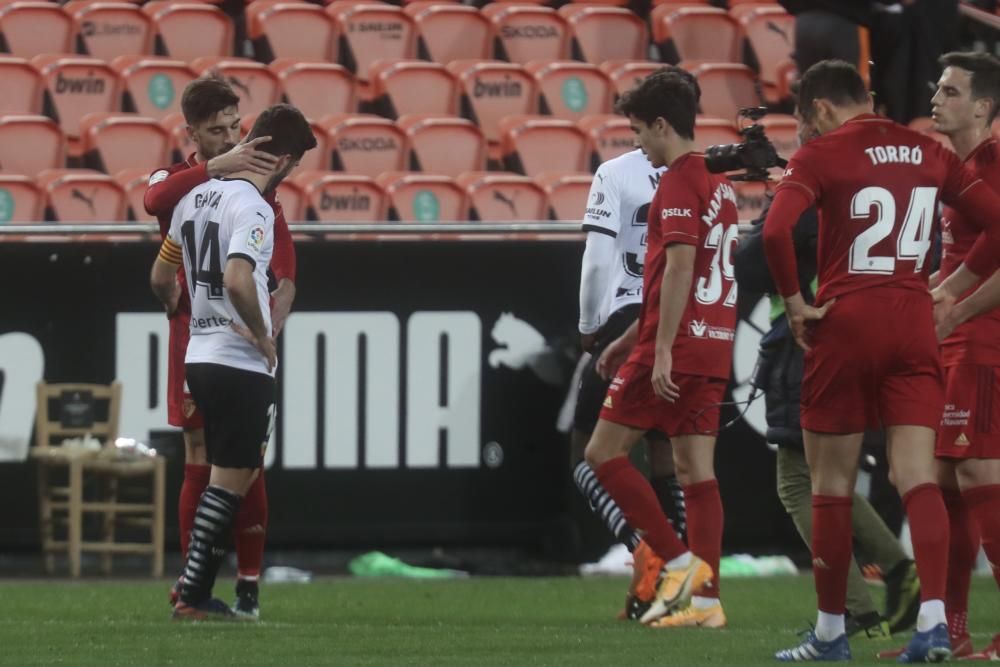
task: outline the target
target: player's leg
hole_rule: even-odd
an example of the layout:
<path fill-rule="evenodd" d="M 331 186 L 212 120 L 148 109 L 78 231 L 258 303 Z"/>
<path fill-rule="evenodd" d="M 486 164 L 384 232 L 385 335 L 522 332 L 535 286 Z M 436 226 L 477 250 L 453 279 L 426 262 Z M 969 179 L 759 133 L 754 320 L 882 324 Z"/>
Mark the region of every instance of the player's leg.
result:
<path fill-rule="evenodd" d="M 981 538 L 981 543 L 995 579 L 1000 586 L 1000 458 L 971 458 L 960 461 L 957 465 L 957 476 L 962 498 L 969 514 L 973 518 Z M 972 657 L 982 660 L 1000 660 L 1000 633 L 994 635 L 990 643 L 981 651 Z M 993 455 L 994 450 L 981 452 Z"/>
<path fill-rule="evenodd" d="M 593 434 L 574 428 L 571 433 L 571 467 L 573 479 L 577 488 L 587 501 L 591 509 L 605 524 L 618 541 L 627 547 L 633 553 L 642 538 L 629 523 L 617 504 L 600 483 L 594 471 L 584 458 L 584 451 Z"/>
<path fill-rule="evenodd" d="M 190 533 L 193 526 L 195 512 L 200 498 L 209 482 L 211 468 L 207 460 L 204 430 L 200 428 L 184 429 L 183 434 L 185 456 L 184 477 L 179 495 L 178 516 L 180 531 L 181 557 L 186 557 L 190 540 Z"/>
<path fill-rule="evenodd" d="M 233 532 L 237 561 L 236 599 L 233 605 L 234 612 L 239 616 L 254 618 L 259 618 L 259 583 L 265 546 L 268 517 L 268 506 L 264 470 L 260 467 L 242 501 Z"/>
<path fill-rule="evenodd" d="M 980 539 L 978 525 L 963 499 L 956 472 L 956 460 L 939 457 L 936 462 L 937 480 L 942 492 L 949 521 L 949 546 L 945 604 L 949 633 L 956 654 L 961 645 L 970 641 L 968 630 L 968 606 L 971 578 L 979 551 Z"/>
<path fill-rule="evenodd" d="M 650 482 L 660 502 L 661 507 L 675 529 L 682 541 L 687 541 L 686 528 L 687 521 L 685 499 L 682 486 L 676 474 L 671 443 L 667 437 L 657 432 L 651 432 L 646 435 L 648 460 L 650 469 Z"/>

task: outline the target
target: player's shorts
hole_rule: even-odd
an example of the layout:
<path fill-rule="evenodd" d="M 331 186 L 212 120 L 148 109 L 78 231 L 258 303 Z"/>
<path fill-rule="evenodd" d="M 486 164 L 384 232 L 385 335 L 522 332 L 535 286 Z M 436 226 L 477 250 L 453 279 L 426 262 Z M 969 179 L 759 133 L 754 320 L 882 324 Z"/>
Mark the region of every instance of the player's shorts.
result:
<path fill-rule="evenodd" d="M 180 313 L 169 320 L 167 404 L 168 406 L 168 424 L 188 430 L 202 429 L 204 424 L 202 416 L 195 404 L 185 380 L 185 357 L 190 335 L 190 314 Z"/>
<path fill-rule="evenodd" d="M 986 459 L 1000 459 L 1000 367 L 970 364 L 964 364 L 945 368 L 945 405 L 937 439 L 935 453 L 937 457 L 957 459 L 973 458 Z"/>
<path fill-rule="evenodd" d="M 256 468 L 261 465 L 274 425 L 276 414 L 274 378 L 265 374 L 218 364 L 204 363 L 193 363 L 186 366 L 188 382 L 195 400 L 203 414 L 207 457 L 209 464 L 227 468 Z"/>
<path fill-rule="evenodd" d="M 596 365 L 602 353 L 608 345 L 623 334 L 638 317 L 641 304 L 629 304 L 611 314 L 604 325 L 597 331 L 594 349 L 591 353 L 591 357 L 581 374 L 573 421 L 573 428 L 584 433 L 592 433 L 597 424 L 610 382 L 603 379 L 596 371 Z"/>
<path fill-rule="evenodd" d="M 600 415 L 601 419 L 634 428 L 659 431 L 669 437 L 696 434 L 715 435 L 718 430 L 721 404 L 728 381 L 718 378 L 672 373 L 672 379 L 679 388 L 680 396 L 675 403 L 671 403 L 657 396 L 652 387 L 650 366 L 628 360 L 620 369 L 610 384 Z"/>
<path fill-rule="evenodd" d="M 840 296 L 821 321 L 812 324 L 809 341 L 811 349 L 805 353 L 801 398 L 801 426 L 813 432 L 844 434 L 878 430 L 886 426 L 913 425 L 938 429 L 944 403 L 943 380 L 929 293 L 895 288 L 864 290 Z"/>

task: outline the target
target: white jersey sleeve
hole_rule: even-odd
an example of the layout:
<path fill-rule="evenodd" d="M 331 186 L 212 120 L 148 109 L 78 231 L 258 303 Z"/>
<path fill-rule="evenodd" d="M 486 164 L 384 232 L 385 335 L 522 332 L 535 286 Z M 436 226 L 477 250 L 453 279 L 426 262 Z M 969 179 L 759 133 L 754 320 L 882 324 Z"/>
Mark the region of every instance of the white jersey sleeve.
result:
<path fill-rule="evenodd" d="M 605 162 L 600 166 L 595 174 L 591 187 L 582 226 L 584 231 L 594 231 L 606 234 L 613 238 L 618 235 L 621 223 L 621 202 L 620 183 L 615 169 L 609 167 L 609 163 Z"/>
<path fill-rule="evenodd" d="M 228 260 L 237 257 L 246 258 L 255 268 L 266 245 L 273 244 L 274 214 L 272 208 L 262 200 L 260 203 L 248 206 L 237 212 L 227 253 Z"/>

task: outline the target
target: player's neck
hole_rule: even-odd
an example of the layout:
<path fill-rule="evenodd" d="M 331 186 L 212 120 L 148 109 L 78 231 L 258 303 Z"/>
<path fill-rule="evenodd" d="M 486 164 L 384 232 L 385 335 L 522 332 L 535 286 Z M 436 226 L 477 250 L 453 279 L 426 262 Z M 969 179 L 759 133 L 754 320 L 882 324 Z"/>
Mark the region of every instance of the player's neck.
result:
<path fill-rule="evenodd" d="M 668 166 L 678 158 L 687 153 L 693 152 L 695 148 L 693 140 L 684 139 L 676 136 L 675 140 L 670 142 L 666 147 L 665 151 L 666 163 Z"/>
<path fill-rule="evenodd" d="M 972 153 L 972 151 L 984 141 L 991 137 L 991 129 L 988 125 L 981 127 L 970 127 L 947 135 L 959 157 L 964 160 Z"/>
<path fill-rule="evenodd" d="M 262 195 L 271 181 L 271 175 L 263 175 L 245 170 L 225 176 L 227 180 L 244 180 L 249 182 L 254 185 Z"/>
<path fill-rule="evenodd" d="M 837 129 L 847 122 L 859 116 L 874 113 L 869 104 L 861 104 L 842 107 L 834 107 L 831 120 L 832 120 L 831 126 L 824 131 L 828 132 Z"/>

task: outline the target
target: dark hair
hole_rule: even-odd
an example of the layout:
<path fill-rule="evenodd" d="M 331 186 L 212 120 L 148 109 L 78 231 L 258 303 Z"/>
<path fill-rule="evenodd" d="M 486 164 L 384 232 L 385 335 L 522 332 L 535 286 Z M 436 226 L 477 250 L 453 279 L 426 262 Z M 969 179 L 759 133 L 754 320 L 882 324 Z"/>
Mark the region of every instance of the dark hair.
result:
<path fill-rule="evenodd" d="M 297 108 L 288 104 L 276 104 L 264 110 L 257 118 L 247 138 L 247 140 L 263 136 L 271 136 L 271 140 L 256 147 L 261 150 L 277 156 L 290 155 L 297 160 L 308 150 L 317 147 L 317 141 L 307 120 Z"/>
<path fill-rule="evenodd" d="M 237 106 L 240 100 L 238 96 L 222 76 L 217 73 L 212 73 L 193 80 L 185 87 L 181 100 L 181 107 L 184 118 L 188 125 L 193 125 L 204 121 L 230 106 Z"/>
<path fill-rule="evenodd" d="M 993 102 L 987 122 L 991 123 L 1000 111 L 1000 59 L 985 52 L 952 52 L 941 56 L 937 62 L 943 67 L 954 67 L 968 71 L 971 75 L 971 95 L 974 100 L 988 98 Z"/>
<path fill-rule="evenodd" d="M 700 86 L 695 75 L 686 69 L 675 65 L 667 65 L 656 70 L 647 76 L 662 76 L 672 74 L 679 76 L 686 81 L 691 86 L 694 93 L 696 102 L 700 102 L 701 94 Z"/>
<path fill-rule="evenodd" d="M 651 124 L 659 117 L 663 117 L 682 138 L 694 139 L 694 129 L 697 110 L 696 92 L 687 79 L 673 71 L 657 71 L 647 77 L 636 86 L 625 92 L 616 104 L 616 110 L 624 116 L 634 116 L 646 124 Z"/>
<path fill-rule="evenodd" d="M 823 60 L 811 66 L 802 76 L 799 82 L 798 103 L 799 112 L 807 121 L 814 117 L 813 101 L 817 99 L 825 99 L 837 106 L 847 106 L 851 104 L 863 104 L 870 98 L 861 75 L 853 65 L 841 60 Z"/>

